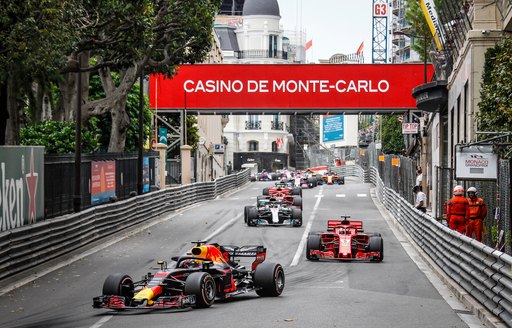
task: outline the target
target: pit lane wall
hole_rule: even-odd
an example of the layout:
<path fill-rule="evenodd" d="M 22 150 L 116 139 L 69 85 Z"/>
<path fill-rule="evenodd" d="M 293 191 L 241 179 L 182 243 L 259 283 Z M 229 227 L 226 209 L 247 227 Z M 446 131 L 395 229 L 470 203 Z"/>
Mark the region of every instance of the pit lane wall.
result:
<path fill-rule="evenodd" d="M 223 177 L 211 182 L 204 182 L 164 189 L 113 203 L 89 208 L 81 212 L 58 217 L 0 233 L 0 281 L 12 275 L 29 269 L 120 231 L 157 217 L 162 214 L 182 208 L 196 203 L 213 199 L 218 196 L 239 187 L 249 182 L 250 174 L 249 170 L 244 170 L 234 174 Z"/>
<path fill-rule="evenodd" d="M 403 227 L 419 247 L 450 277 L 460 285 L 463 289 L 483 306 L 502 320 L 508 327 L 512 327 L 512 257 L 504 253 L 457 232 L 445 226 L 430 216 L 419 211 L 392 189 L 385 186 L 376 167 L 369 167 L 365 182 L 370 182 L 376 186 L 377 197 L 386 208 Z M 479 312 L 479 317 L 484 323 L 490 319 L 485 317 L 483 313 Z"/>

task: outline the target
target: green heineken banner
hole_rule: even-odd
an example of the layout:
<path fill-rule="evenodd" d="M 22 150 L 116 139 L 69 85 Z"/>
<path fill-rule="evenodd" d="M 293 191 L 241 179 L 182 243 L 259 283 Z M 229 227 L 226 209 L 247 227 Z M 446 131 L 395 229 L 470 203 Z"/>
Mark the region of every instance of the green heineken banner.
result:
<path fill-rule="evenodd" d="M 44 216 L 44 147 L 16 146 L 0 146 L 0 231 L 7 231 L 43 220 Z"/>

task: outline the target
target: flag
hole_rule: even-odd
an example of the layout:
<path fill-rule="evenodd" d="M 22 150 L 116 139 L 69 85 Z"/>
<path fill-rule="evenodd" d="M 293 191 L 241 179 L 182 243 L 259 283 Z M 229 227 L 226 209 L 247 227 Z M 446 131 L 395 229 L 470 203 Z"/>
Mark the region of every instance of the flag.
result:
<path fill-rule="evenodd" d="M 312 47 L 312 40 L 309 40 L 305 45 L 305 49 L 306 51 Z"/>
<path fill-rule="evenodd" d="M 358 48 L 356 53 L 357 55 L 361 55 L 363 51 L 364 45 L 364 41 L 363 41 Z"/>
<path fill-rule="evenodd" d="M 282 138 L 277 138 L 276 141 L 276 145 L 277 149 L 280 149 L 284 144 L 284 139 Z"/>

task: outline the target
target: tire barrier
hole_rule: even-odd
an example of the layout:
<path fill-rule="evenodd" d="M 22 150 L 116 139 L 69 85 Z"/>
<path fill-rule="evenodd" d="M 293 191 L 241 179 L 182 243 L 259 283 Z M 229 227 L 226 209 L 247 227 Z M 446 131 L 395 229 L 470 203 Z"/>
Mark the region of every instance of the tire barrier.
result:
<path fill-rule="evenodd" d="M 370 166 L 369 170 L 370 180 L 376 187 L 376 193 L 379 200 L 394 217 L 404 228 L 417 245 L 449 276 L 455 281 L 469 294 L 488 310 L 501 319 L 508 327 L 512 327 L 512 257 L 504 253 L 457 232 L 447 227 L 428 215 L 419 211 L 392 189 L 385 187 L 376 168 Z"/>
<path fill-rule="evenodd" d="M 164 213 L 176 210 L 196 203 L 213 199 L 220 195 L 249 182 L 250 171 L 246 169 L 235 174 L 223 177 L 211 182 L 202 182 L 160 190 L 113 203 L 92 207 L 81 212 L 54 218 L 12 230 L 0 233 L 0 281 L 6 278 L 56 258 L 105 237 L 158 216 Z"/>

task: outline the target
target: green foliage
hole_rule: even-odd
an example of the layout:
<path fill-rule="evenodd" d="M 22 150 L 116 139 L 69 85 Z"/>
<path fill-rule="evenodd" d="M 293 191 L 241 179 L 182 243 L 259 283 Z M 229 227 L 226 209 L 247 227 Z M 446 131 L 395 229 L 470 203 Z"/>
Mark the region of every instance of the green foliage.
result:
<path fill-rule="evenodd" d="M 416 36 L 411 41 L 411 47 L 415 52 L 419 54 L 421 60 L 424 60 L 425 48 L 426 46 L 427 53 L 433 41 L 433 37 L 427 23 L 426 19 L 420 6 L 418 1 L 414 1 L 408 0 L 405 4 L 406 11 L 405 12 L 405 18 L 409 25 L 410 23 L 410 28 L 407 32 L 408 34 Z M 435 1 L 436 8 L 440 8 L 441 1 Z M 428 54 L 427 57 L 428 60 Z"/>
<path fill-rule="evenodd" d="M 131 152 L 138 150 L 138 128 L 140 84 L 134 84 L 128 94 L 127 99 L 126 107 L 130 120 L 130 124 L 127 131 L 127 137 L 125 147 L 125 151 Z M 111 115 L 109 113 L 93 117 L 89 120 L 88 125 L 90 129 L 100 131 L 98 140 L 99 148 L 106 151 L 109 143 L 111 127 Z M 98 76 L 95 75 L 90 78 L 89 96 L 89 100 L 94 100 L 104 98 L 105 94 Z M 143 140 L 147 140 L 152 133 L 151 124 L 152 126 L 152 112 L 149 107 L 149 99 L 144 96 L 144 120 L 143 129 L 144 133 Z M 120 78 L 119 74 L 113 72 L 114 84 L 118 86 Z"/>
<path fill-rule="evenodd" d="M 382 128 L 382 152 L 390 154 L 401 154 L 403 151 L 405 146 L 404 143 L 404 139 L 402 133 L 401 123 L 398 119 L 399 115 L 385 115 L 381 116 Z"/>
<path fill-rule="evenodd" d="M 45 146 L 45 154 L 61 154 L 74 153 L 75 147 L 75 122 L 66 122 L 52 121 L 48 120 L 34 125 L 27 125 L 20 130 L 20 145 L 32 145 Z M 99 145 L 96 138 L 96 133 L 99 132 L 89 129 L 82 129 L 82 153 L 89 153 L 96 149 Z"/>
<path fill-rule="evenodd" d="M 506 37 L 495 45 L 495 47 L 488 49 L 485 55 L 485 61 L 480 94 L 481 100 L 479 104 L 478 123 L 480 131 L 507 132 L 512 131 L 512 95 L 512 38 Z M 491 137 L 491 135 L 481 135 L 482 139 Z"/>

